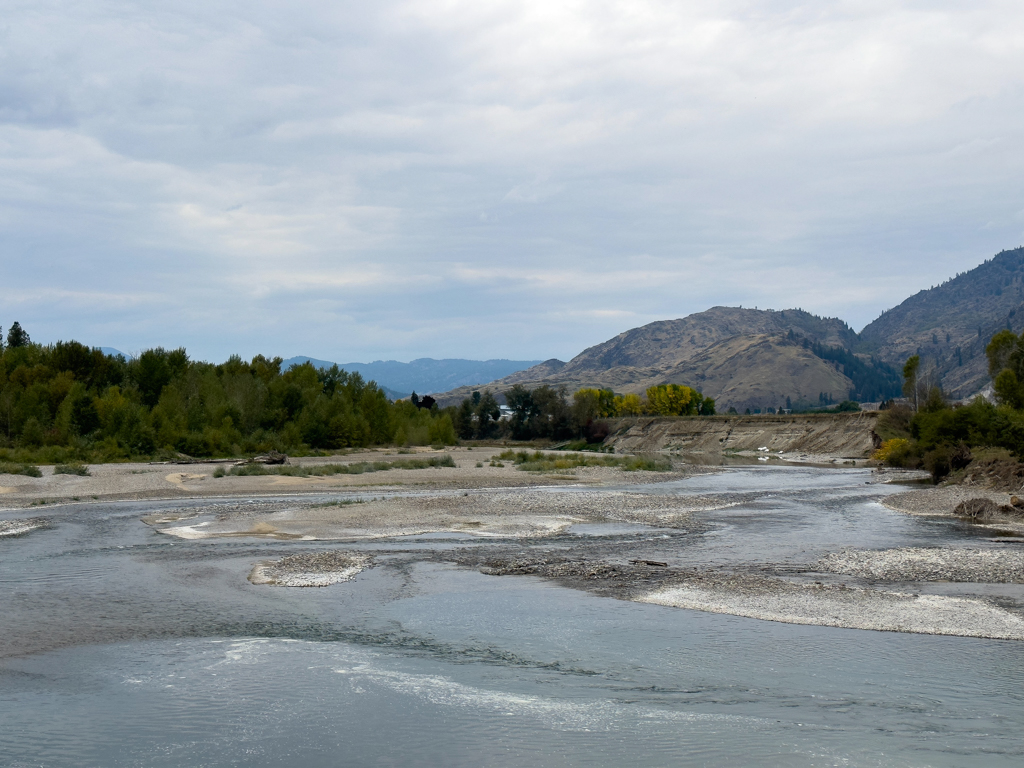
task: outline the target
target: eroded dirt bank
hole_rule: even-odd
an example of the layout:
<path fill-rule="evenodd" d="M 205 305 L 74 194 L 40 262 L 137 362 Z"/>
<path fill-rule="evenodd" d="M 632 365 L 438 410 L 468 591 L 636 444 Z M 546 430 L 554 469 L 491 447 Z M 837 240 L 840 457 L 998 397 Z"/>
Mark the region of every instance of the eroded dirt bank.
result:
<path fill-rule="evenodd" d="M 763 446 L 774 452 L 861 459 L 868 458 L 879 442 L 874 430 L 878 414 L 871 412 L 848 414 L 756 415 L 706 417 L 652 418 L 648 417 L 610 420 L 611 434 L 605 442 L 620 452 L 633 453 L 672 451 L 694 454 L 733 451 L 756 451 Z"/>

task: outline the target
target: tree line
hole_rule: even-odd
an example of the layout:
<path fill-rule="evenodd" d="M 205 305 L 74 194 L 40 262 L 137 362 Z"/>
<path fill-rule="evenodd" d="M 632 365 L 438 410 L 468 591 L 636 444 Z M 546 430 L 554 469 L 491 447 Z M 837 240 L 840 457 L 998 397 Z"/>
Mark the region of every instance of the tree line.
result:
<path fill-rule="evenodd" d="M 969 464 L 978 452 L 988 449 L 1003 449 L 1019 460 L 1024 459 L 1024 332 L 1019 336 L 1006 329 L 993 335 L 986 349 L 990 375 L 993 380 L 995 403 L 978 396 L 970 404 L 950 403 L 943 392 L 934 371 L 922 370 L 920 356 L 909 357 L 903 369 L 903 391 L 905 403 L 889 407 L 880 418 L 876 430 L 884 441 L 874 457 L 890 465 L 911 468 L 922 467 L 930 471 L 936 482 Z"/>
<path fill-rule="evenodd" d="M 583 388 L 576 391 L 570 397 L 566 388 L 543 385 L 531 390 L 518 383 L 505 393 L 506 404 L 511 413 L 503 419 L 497 399 L 489 392 L 475 392 L 461 403 L 452 418 L 457 432 L 462 439 L 483 439 L 501 437 L 518 440 L 548 439 L 557 440 L 585 439 L 589 442 L 600 442 L 608 433 L 608 426 L 601 419 L 621 416 L 658 415 L 662 416 L 715 415 L 715 401 L 684 385 L 666 384 L 648 388 L 643 397 L 636 394 L 619 395 L 608 389 Z"/>
<path fill-rule="evenodd" d="M 505 417 L 491 392 L 476 392 L 459 405 L 440 409 L 429 395 L 391 402 L 376 383 L 336 367 L 316 369 L 309 362 L 282 371 L 282 358 L 258 355 L 247 361 L 234 355 L 221 365 L 192 360 L 184 349 L 151 348 L 132 358 L 107 353 L 71 340 L 44 345 L 32 342 L 26 330 L 14 322 L 5 339 L 0 332 L 0 461 L 55 463 L 71 461 L 108 461 L 177 456 L 207 457 L 264 453 L 271 450 L 297 454 L 374 445 L 452 445 L 460 439 L 566 440 L 581 439 L 599 443 L 608 434 L 607 417 L 645 415 L 714 415 L 715 401 L 688 387 L 671 383 L 648 388 L 643 396 L 585 387 L 569 395 L 566 389 L 541 386 L 531 390 L 517 384 L 505 396 L 510 413 Z"/>
<path fill-rule="evenodd" d="M 45 345 L 35 344 L 16 322 L 0 347 L 0 460 L 48 462 L 121 460 L 176 452 L 198 457 L 252 454 L 275 450 L 292 454 L 382 444 L 454 444 L 457 440 L 450 409 L 420 408 L 408 401 L 390 402 L 379 385 L 337 368 L 316 369 L 309 363 L 281 371 L 282 359 L 258 355 L 248 362 L 235 355 L 222 365 L 190 360 L 185 350 L 148 349 L 135 358 L 108 355 L 74 341 Z"/>

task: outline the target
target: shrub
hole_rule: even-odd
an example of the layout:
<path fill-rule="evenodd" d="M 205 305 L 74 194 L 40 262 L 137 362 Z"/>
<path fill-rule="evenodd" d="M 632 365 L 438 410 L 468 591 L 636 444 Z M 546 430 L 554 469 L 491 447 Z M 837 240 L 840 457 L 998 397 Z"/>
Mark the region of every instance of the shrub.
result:
<path fill-rule="evenodd" d="M 898 437 L 909 437 L 911 422 L 914 416 L 913 410 L 907 406 L 901 404 L 893 406 L 882 412 L 877 421 L 876 430 L 883 440 L 889 440 Z"/>
<path fill-rule="evenodd" d="M 950 463 L 953 470 L 958 470 L 966 468 L 970 464 L 973 459 L 973 454 L 968 446 L 965 442 L 961 441 L 950 451 Z"/>
<path fill-rule="evenodd" d="M 356 462 L 349 464 L 333 464 L 308 466 L 288 465 L 269 466 L 261 464 L 245 464 L 232 467 L 226 474 L 237 476 L 281 475 L 302 477 L 319 476 L 330 476 L 340 474 L 359 474 L 396 469 L 422 469 L 434 467 L 456 467 L 455 461 L 448 453 L 442 456 L 419 459 L 402 459 L 390 462 Z"/>
<path fill-rule="evenodd" d="M 513 461 L 519 470 L 541 472 L 562 471 L 580 467 L 600 466 L 620 468 L 624 471 L 669 471 L 673 468 L 671 461 L 661 457 L 615 456 L 599 454 L 549 454 L 539 451 L 531 453 L 524 451 L 515 452 L 510 449 L 495 457 L 494 462 L 500 459 Z"/>
<path fill-rule="evenodd" d="M 62 464 L 64 463 L 55 465 L 54 474 L 62 474 L 84 476 L 89 476 L 90 474 L 89 468 L 83 464 L 73 463 Z"/>
<path fill-rule="evenodd" d="M 930 451 L 926 452 L 923 458 L 924 467 L 931 473 L 933 483 L 938 483 L 951 472 L 950 449 L 946 446 L 941 446 Z"/>
<path fill-rule="evenodd" d="M 907 467 L 916 464 L 913 446 L 910 440 L 905 438 L 892 438 L 885 441 L 882 445 L 873 455 L 873 459 L 894 467 Z"/>
<path fill-rule="evenodd" d="M 591 444 L 602 443 L 608 436 L 610 432 L 610 428 L 607 422 L 599 421 L 595 421 L 587 424 L 584 431 L 586 442 Z"/>
<path fill-rule="evenodd" d="M 37 478 L 41 477 L 42 473 L 37 466 L 7 462 L 0 463 L 0 474 L 22 475 Z"/>
<path fill-rule="evenodd" d="M 990 499 L 983 497 L 977 497 L 960 502 L 954 510 L 954 514 L 974 520 L 984 520 L 992 517 L 998 510 L 998 506 Z"/>

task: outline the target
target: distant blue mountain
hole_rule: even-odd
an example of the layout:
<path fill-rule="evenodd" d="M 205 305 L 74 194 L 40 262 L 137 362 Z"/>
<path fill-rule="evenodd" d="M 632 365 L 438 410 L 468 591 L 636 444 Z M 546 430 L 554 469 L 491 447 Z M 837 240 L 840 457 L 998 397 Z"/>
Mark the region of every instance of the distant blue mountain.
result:
<path fill-rule="evenodd" d="M 422 358 L 406 363 L 395 361 L 377 361 L 370 363 L 338 363 L 338 367 L 350 372 L 358 372 L 367 381 L 375 381 L 392 400 L 407 397 L 414 391 L 421 395 L 448 391 L 457 387 L 489 383 L 538 364 L 541 361 L 520 361 L 500 359 L 481 361 L 461 359 L 441 359 Z M 287 370 L 293 366 L 309 362 L 316 368 L 329 368 L 336 363 L 305 356 L 296 356 L 282 362 L 282 370 Z M 122 355 L 129 360 L 132 356 L 110 347 L 99 347 L 106 355 Z"/>
<path fill-rule="evenodd" d="M 338 363 L 338 367 L 350 372 L 359 372 L 367 381 L 372 380 L 385 389 L 389 397 L 406 397 L 414 391 L 421 395 L 447 391 L 457 387 L 478 384 L 485 384 L 537 364 L 541 361 L 518 361 L 501 359 L 481 361 L 461 359 L 441 359 L 422 358 L 406 363 L 395 361 L 377 361 L 370 363 Z M 308 361 L 318 368 L 329 367 L 335 363 L 303 356 L 297 356 L 284 361 L 282 365 L 283 370 Z"/>

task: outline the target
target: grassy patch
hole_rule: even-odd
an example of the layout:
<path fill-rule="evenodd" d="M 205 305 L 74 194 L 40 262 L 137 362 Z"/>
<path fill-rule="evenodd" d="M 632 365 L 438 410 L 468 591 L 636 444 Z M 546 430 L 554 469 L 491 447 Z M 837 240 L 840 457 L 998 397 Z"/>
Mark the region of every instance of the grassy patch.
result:
<path fill-rule="evenodd" d="M 359 499 L 341 499 L 310 505 L 315 508 L 336 507 L 341 507 L 358 504 L 366 503 L 365 500 Z"/>
<path fill-rule="evenodd" d="M 614 447 L 610 446 L 606 446 L 601 443 L 589 443 L 585 440 L 576 440 L 557 447 L 555 450 L 564 451 L 583 451 L 599 453 L 614 453 Z"/>
<path fill-rule="evenodd" d="M 539 451 L 531 453 L 524 451 L 516 452 L 510 449 L 503 452 L 496 458 L 514 462 L 517 468 L 523 471 L 542 472 L 556 472 L 581 467 L 616 467 L 626 471 L 670 471 L 673 465 L 669 459 L 659 457 L 615 456 L 600 454 L 583 455 L 578 453 L 566 454 L 550 454 Z"/>
<path fill-rule="evenodd" d="M 331 476 L 341 474 L 359 474 L 398 469 L 423 469 L 435 467 L 456 467 L 455 461 L 448 453 L 442 456 L 418 459 L 406 459 L 393 461 L 359 462 L 348 464 L 334 464 L 311 466 L 285 465 L 270 466 L 259 464 L 246 464 L 233 467 L 222 474 L 214 473 L 214 477 L 221 477 L 225 475 L 238 476 L 278 475 L 304 477 L 319 476 Z"/>
<path fill-rule="evenodd" d="M 38 467 L 33 465 L 9 462 L 0 462 L 0 474 L 23 475 L 38 478 L 42 476 L 42 474 Z"/>
<path fill-rule="evenodd" d="M 90 474 L 89 468 L 85 464 L 71 463 L 66 464 L 57 464 L 54 470 L 54 474 L 62 474 L 84 476 L 89 476 Z"/>

